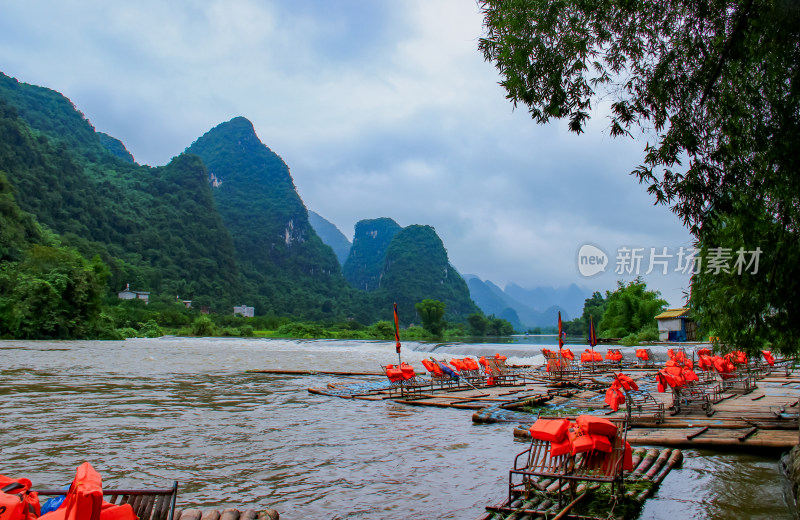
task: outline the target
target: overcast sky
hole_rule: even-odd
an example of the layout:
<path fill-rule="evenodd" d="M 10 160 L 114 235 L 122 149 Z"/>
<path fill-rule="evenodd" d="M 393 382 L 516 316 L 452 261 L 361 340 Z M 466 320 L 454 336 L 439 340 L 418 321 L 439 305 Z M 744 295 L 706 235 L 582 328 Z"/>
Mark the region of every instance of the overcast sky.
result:
<path fill-rule="evenodd" d="M 515 111 L 498 84 L 499 75 L 476 49 L 483 25 L 478 6 L 472 0 L 299 0 L 117 1 L 111 0 L 21 1 L 0 0 L 0 71 L 26 82 L 48 87 L 67 95 L 97 129 L 121 139 L 140 164 L 163 165 L 211 128 L 240 114 L 252 121 L 261 140 L 286 161 L 305 205 L 335 224 L 350 239 L 357 220 L 386 216 L 402 225 L 427 224 L 435 228 L 447 248 L 451 262 L 460 272 L 486 278 L 503 287 L 511 281 L 525 287 L 577 284 L 591 290 L 607 290 L 615 286 L 618 251 L 621 246 L 644 248 L 640 273 L 647 272 L 650 249 L 668 247 L 668 255 L 692 244 L 688 233 L 669 209 L 658 205 L 628 172 L 641 162 L 644 141 L 609 138 L 603 105 L 597 107 L 585 135 L 570 134 L 563 122 L 537 126 L 522 106 Z M 660 264 L 646 280 L 674 306 L 679 305 L 689 277 L 677 272 L 677 256 L 667 257 L 667 277 Z M 600 247 L 608 256 L 608 270 L 590 278 L 578 271 L 578 249 L 587 242 Z M 631 279 L 636 269 L 626 269 L 624 279 Z"/>

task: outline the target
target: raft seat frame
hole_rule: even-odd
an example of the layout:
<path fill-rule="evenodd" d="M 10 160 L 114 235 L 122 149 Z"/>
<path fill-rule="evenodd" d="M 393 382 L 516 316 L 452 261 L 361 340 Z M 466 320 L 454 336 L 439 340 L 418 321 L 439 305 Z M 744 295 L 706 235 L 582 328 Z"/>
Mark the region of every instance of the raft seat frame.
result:
<path fill-rule="evenodd" d="M 571 380 L 580 380 L 581 376 L 581 369 L 579 365 L 572 360 L 561 356 L 560 352 L 548 351 L 542 351 L 546 361 L 546 378 L 553 382 Z"/>
<path fill-rule="evenodd" d="M 535 494 L 556 493 L 560 505 L 565 502 L 564 498 L 574 499 L 578 482 L 595 482 L 611 484 L 613 494 L 622 493 L 624 486 L 623 471 L 628 422 L 626 417 L 616 417 L 608 419 L 617 425 L 617 433 L 613 440 L 611 453 L 591 451 L 574 455 L 570 453 L 551 457 L 551 442 L 533 438 L 528 449 L 518 454 L 515 458 L 513 467 L 509 472 L 509 489 L 508 504 L 512 504 L 520 495 L 526 499 Z M 552 483 L 545 488 L 538 482 L 540 478 L 552 479 Z"/>
<path fill-rule="evenodd" d="M 626 395 L 626 412 L 628 423 L 633 424 L 652 421 L 658 424 L 664 422 L 665 412 L 665 407 L 664 403 L 657 399 L 648 391 L 643 388 L 638 390 L 624 390 Z"/>
<path fill-rule="evenodd" d="M 103 489 L 103 496 L 108 502 L 117 505 L 130 504 L 139 520 L 173 520 L 177 495 L 178 481 L 173 481 L 172 487 L 164 489 Z M 34 490 L 41 496 L 65 496 L 69 490 L 62 489 L 58 490 L 50 489 Z M 98 507 L 96 513 L 98 518 L 100 511 Z M 92 520 L 96 520 L 96 516 L 92 515 Z"/>
<path fill-rule="evenodd" d="M 495 385 L 501 386 L 506 385 L 513 385 L 517 383 L 517 374 L 512 371 L 505 363 L 505 360 L 494 358 L 486 358 L 488 377 L 493 379 Z"/>
<path fill-rule="evenodd" d="M 719 384 L 715 382 L 707 383 L 702 383 L 693 382 L 685 385 L 672 388 L 673 394 L 672 415 L 676 415 L 682 411 L 702 410 L 708 416 L 714 415 L 713 403 L 717 402 L 720 398 L 721 389 Z"/>
<path fill-rule="evenodd" d="M 641 349 L 646 351 L 648 359 L 644 360 L 637 357 L 637 368 L 655 368 L 656 364 L 655 356 L 650 348 Z"/>

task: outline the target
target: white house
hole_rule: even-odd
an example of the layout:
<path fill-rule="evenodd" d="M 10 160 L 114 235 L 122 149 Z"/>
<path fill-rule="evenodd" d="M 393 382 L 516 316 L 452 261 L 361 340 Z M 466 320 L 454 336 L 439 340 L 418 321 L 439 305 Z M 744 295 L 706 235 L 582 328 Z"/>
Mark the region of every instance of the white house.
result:
<path fill-rule="evenodd" d="M 250 307 L 243 305 L 241 306 L 235 306 L 233 312 L 234 316 L 238 314 L 244 317 L 250 317 L 250 318 L 254 317 L 254 307 Z"/>
<path fill-rule="evenodd" d="M 137 291 L 131 290 L 129 284 L 126 284 L 126 288 L 122 291 L 118 292 L 118 298 L 127 300 L 132 299 L 138 299 L 143 300 L 146 304 L 149 303 L 149 296 L 150 292 L 141 291 Z"/>

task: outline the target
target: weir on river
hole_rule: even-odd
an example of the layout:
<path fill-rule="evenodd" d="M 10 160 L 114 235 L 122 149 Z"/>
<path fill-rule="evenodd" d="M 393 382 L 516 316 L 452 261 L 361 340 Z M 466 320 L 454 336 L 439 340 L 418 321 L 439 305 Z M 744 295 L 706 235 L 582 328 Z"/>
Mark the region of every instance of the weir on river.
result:
<path fill-rule="evenodd" d="M 247 370 L 273 370 L 373 372 L 397 359 L 393 342 L 341 341 L 299 341 L 228 338 L 165 338 L 106 342 L 0 342 L 5 361 L 2 370 L 4 398 L 0 443 L 3 447 L 2 475 L 29 477 L 37 488 L 57 488 L 70 482 L 79 463 L 90 461 L 111 488 L 159 487 L 176 479 L 179 483 L 178 509 L 275 508 L 283 519 L 326 518 L 477 518 L 506 491 L 509 465 L 526 444 L 513 439 L 508 424 L 472 424 L 471 414 L 463 410 L 405 406 L 388 400 L 378 402 L 336 399 L 308 393 L 306 389 L 343 381 L 342 376 L 259 374 Z M 640 518 L 792 518 L 783 496 L 785 482 L 779 471 L 777 457 L 685 450 L 682 469 L 672 471 L 643 510 Z M 510 363 L 541 363 L 540 346 L 518 343 L 457 345 L 437 348 L 437 354 L 507 354 Z M 418 366 L 432 345 L 403 344 L 403 359 Z M 368 383 L 375 378 L 352 376 L 353 380 Z"/>

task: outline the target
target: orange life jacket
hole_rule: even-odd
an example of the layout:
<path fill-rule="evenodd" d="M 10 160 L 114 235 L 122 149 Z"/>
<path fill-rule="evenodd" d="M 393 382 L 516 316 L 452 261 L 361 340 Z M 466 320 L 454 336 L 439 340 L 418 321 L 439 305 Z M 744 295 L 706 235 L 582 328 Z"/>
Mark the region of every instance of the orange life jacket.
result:
<path fill-rule="evenodd" d="M 623 471 L 632 471 L 633 469 L 632 449 L 630 444 L 626 441 L 624 450 L 623 463 Z"/>
<path fill-rule="evenodd" d="M 533 439 L 538 439 L 553 442 L 561 442 L 566 435 L 569 427 L 569 422 L 565 419 L 537 419 L 537 421 L 531 426 L 529 430 Z"/>
<path fill-rule="evenodd" d="M 622 386 L 627 390 L 639 390 L 638 384 L 631 378 L 623 373 L 618 373 L 617 378 Z"/>
<path fill-rule="evenodd" d="M 587 434 L 582 433 L 577 426 L 568 430 L 568 436 L 572 446 L 572 454 L 575 455 L 579 453 L 590 451 L 594 449 L 594 443 L 591 437 Z"/>
<path fill-rule="evenodd" d="M 38 517 L 44 520 L 138 520 L 130 504 L 116 505 L 103 501 L 102 480 L 99 474 L 89 463 L 85 462 L 77 468 L 75 477 L 62 505 L 57 509 Z"/>
<path fill-rule="evenodd" d="M 584 433 L 602 435 L 611 438 L 615 437 L 617 433 L 617 426 L 606 418 L 590 415 L 579 415 L 576 419 L 577 424 Z"/>
<path fill-rule="evenodd" d="M 28 478 L 22 478 L 14 479 L 0 474 L 0 520 L 32 520 L 36 518 L 40 515 L 40 506 L 37 492 L 30 492 L 31 482 Z"/>

